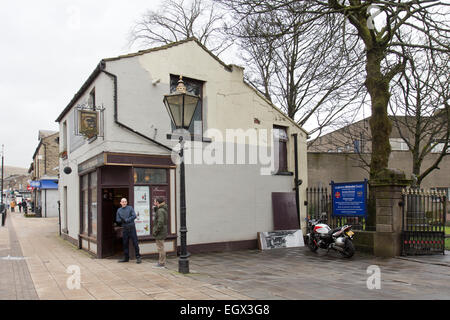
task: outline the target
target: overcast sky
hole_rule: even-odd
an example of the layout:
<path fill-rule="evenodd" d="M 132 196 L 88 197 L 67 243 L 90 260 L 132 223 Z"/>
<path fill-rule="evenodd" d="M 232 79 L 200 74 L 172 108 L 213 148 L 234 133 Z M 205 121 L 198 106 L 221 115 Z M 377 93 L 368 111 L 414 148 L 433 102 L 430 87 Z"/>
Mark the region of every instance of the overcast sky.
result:
<path fill-rule="evenodd" d="M 5 145 L 5 165 L 28 168 L 32 160 L 32 156 L 38 144 L 38 130 L 59 130 L 56 119 L 102 58 L 111 57 L 138 50 L 127 47 L 127 34 L 133 23 L 147 9 L 156 8 L 161 0 L 134 0 L 130 1 L 116 0 L 41 0 L 37 1 L 3 0 L 0 15 L 0 28 L 2 36 L 0 55 L 0 68 L 1 72 L 0 83 L 0 143 Z"/>

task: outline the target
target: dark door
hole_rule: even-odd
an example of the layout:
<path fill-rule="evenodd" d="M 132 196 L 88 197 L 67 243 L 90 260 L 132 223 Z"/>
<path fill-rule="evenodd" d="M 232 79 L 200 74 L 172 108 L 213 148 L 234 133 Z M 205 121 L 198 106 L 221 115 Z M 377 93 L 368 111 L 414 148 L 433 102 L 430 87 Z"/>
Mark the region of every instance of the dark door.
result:
<path fill-rule="evenodd" d="M 117 209 L 120 208 L 120 199 L 125 198 L 129 199 L 129 188 L 103 188 L 102 191 L 102 234 L 101 236 L 102 240 L 102 257 L 112 256 L 121 252 L 122 251 L 121 232 L 121 228 L 115 225 L 115 221 Z"/>
<path fill-rule="evenodd" d="M 298 215 L 297 210 L 295 194 L 294 192 L 273 192 L 272 195 L 273 217 L 274 225 L 274 230 L 292 230 L 300 228 Z"/>

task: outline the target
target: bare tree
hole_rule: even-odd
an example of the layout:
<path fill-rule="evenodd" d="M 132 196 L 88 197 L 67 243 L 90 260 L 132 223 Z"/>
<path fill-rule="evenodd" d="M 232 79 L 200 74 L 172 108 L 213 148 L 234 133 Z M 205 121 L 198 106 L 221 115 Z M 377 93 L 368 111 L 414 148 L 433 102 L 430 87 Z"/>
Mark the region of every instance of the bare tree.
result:
<path fill-rule="evenodd" d="M 430 51 L 417 50 L 413 54 L 412 50 L 408 50 L 409 57 L 408 64 L 403 72 L 403 76 L 394 87 L 393 97 L 390 103 L 390 108 L 394 114 L 392 118 L 394 126 L 412 154 L 412 172 L 417 178 L 418 186 L 428 174 L 439 168 L 439 164 L 445 156 L 449 155 L 450 125 L 450 54 Z M 435 155 L 435 161 L 427 168 L 422 168 L 425 157 L 432 153 Z"/>
<path fill-rule="evenodd" d="M 388 167 L 389 156 L 391 151 L 389 139 L 392 130 L 392 126 L 388 116 L 388 106 L 391 95 L 391 82 L 400 76 L 405 68 L 408 58 L 404 53 L 403 48 L 416 48 L 441 52 L 449 52 L 450 27 L 446 17 L 448 13 L 449 4 L 442 1 L 433 0 L 393 1 L 332 0 L 324 1 L 316 0 L 304 1 L 302 6 L 296 6 L 299 1 L 281 0 L 268 0 L 264 1 L 244 0 L 215 0 L 230 8 L 243 19 L 253 15 L 281 12 L 288 12 L 293 10 L 306 18 L 299 21 L 289 21 L 280 24 L 279 32 L 271 35 L 275 37 L 281 37 L 287 34 L 294 34 L 299 26 L 312 25 L 321 19 L 339 19 L 342 31 L 341 36 L 344 40 L 339 42 L 346 48 L 350 38 L 363 44 L 363 50 L 358 52 L 364 56 L 365 72 L 365 78 L 363 83 L 371 99 L 371 111 L 370 126 L 372 134 L 372 152 L 370 170 L 370 178 L 375 178 Z M 355 47 L 357 51 L 361 47 Z"/>
<path fill-rule="evenodd" d="M 157 45 L 163 45 L 192 37 L 196 37 L 199 41 L 213 52 L 218 55 L 228 48 L 232 43 L 225 38 L 221 30 L 224 18 L 224 14 L 208 0 L 193 0 L 189 1 L 181 0 L 165 0 L 158 10 L 148 10 L 133 26 L 129 34 L 129 41 L 130 45 L 136 44 L 140 46 Z"/>
<path fill-rule="evenodd" d="M 262 92 L 270 100 L 301 126 L 309 125 L 311 135 L 317 134 L 346 115 L 350 115 L 349 109 L 354 104 L 355 98 L 359 96 L 361 87 L 358 83 L 362 81 L 363 65 L 362 60 L 355 56 L 355 50 L 352 46 L 359 46 L 355 40 L 345 48 L 349 50 L 344 54 L 341 47 L 336 43 L 341 39 L 340 35 L 342 31 L 337 21 L 330 19 L 319 19 L 312 25 L 304 24 L 299 22 L 309 18 L 299 14 L 294 9 L 283 12 L 262 13 L 245 17 L 237 24 L 227 29 L 228 33 L 234 37 L 242 51 L 242 57 L 246 67 L 246 79 Z M 282 34 L 285 23 L 293 24 L 294 32 Z M 297 2 L 295 7 L 303 6 L 302 2 Z"/>

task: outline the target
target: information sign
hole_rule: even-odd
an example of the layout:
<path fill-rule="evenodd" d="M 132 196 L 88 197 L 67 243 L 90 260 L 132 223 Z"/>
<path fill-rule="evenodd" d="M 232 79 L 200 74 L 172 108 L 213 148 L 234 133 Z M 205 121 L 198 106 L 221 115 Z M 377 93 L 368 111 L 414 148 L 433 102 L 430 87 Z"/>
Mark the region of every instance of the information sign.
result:
<path fill-rule="evenodd" d="M 367 217 L 367 180 L 361 182 L 337 183 L 331 182 L 331 186 L 333 201 L 332 200 L 333 210 L 333 216 L 350 216 L 354 217 L 356 216 L 363 217 Z"/>

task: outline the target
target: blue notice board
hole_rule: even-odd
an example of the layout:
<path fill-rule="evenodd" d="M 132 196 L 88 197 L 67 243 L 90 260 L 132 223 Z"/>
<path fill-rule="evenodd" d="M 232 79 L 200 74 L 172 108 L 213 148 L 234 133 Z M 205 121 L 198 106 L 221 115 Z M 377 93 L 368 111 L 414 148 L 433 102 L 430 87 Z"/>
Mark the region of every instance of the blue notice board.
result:
<path fill-rule="evenodd" d="M 360 182 L 338 183 L 331 182 L 333 212 L 333 216 L 353 216 L 367 217 L 367 180 Z"/>

